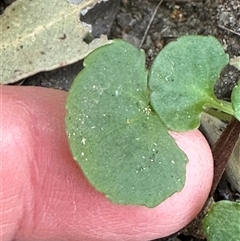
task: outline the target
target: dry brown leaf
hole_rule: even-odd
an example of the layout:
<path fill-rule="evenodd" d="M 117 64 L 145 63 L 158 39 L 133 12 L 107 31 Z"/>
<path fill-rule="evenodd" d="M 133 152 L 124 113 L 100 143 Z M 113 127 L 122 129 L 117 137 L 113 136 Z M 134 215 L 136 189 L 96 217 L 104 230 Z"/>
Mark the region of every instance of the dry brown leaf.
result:
<path fill-rule="evenodd" d="M 80 11 L 94 6 L 99 0 L 84 0 L 78 5 L 72 4 L 65 0 L 54 0 L 50 1 L 46 0 L 39 1 L 25 0 L 18 0 L 5 9 L 4 14 L 0 16 L 0 35 L 2 36 L 0 40 L 0 50 L 1 61 L 0 84 L 5 84 L 12 83 L 42 71 L 47 71 L 70 64 L 82 59 L 95 49 L 110 42 L 106 36 L 93 40 L 90 44 L 86 44 L 83 40 L 89 31 L 89 27 L 83 25 L 79 20 Z"/>

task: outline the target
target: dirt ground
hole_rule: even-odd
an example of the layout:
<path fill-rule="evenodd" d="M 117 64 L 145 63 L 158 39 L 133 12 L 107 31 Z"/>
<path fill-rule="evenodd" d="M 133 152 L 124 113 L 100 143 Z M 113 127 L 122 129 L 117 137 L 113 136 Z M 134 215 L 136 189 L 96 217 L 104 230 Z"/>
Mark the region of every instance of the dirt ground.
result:
<path fill-rule="evenodd" d="M 230 57 L 240 56 L 240 0 L 165 0 L 158 6 L 161 1 L 153 0 L 144 1 L 142 0 L 110 0 L 109 2 L 100 4 L 92 13 L 90 12 L 80 19 L 93 25 L 93 35 L 98 36 L 103 33 L 109 35 L 109 38 L 122 38 L 145 50 L 147 57 L 147 66 L 150 66 L 156 55 L 166 44 L 180 36 L 188 34 L 214 35 L 225 47 Z M 82 61 L 77 63 L 54 71 L 38 74 L 25 80 L 23 85 L 37 85 L 68 90 L 74 78 L 82 68 Z M 229 66 L 223 72 L 221 78 L 216 84 L 215 93 L 220 98 L 228 99 L 233 87 L 240 78 L 240 72 L 233 67 Z M 160 241 L 196 241 L 201 239 L 194 237 L 200 227 L 196 227 L 186 234 L 185 230 L 168 238 L 158 239 Z M 230 194 L 231 199 L 235 198 L 237 194 L 231 190 L 227 182 L 223 180 L 218 189 L 216 195 L 220 199 L 228 199 Z M 6 6 L 1 2 L 0 11 Z M 12 1 L 4 1 L 8 4 Z M 156 13 L 154 17 L 154 10 Z"/>

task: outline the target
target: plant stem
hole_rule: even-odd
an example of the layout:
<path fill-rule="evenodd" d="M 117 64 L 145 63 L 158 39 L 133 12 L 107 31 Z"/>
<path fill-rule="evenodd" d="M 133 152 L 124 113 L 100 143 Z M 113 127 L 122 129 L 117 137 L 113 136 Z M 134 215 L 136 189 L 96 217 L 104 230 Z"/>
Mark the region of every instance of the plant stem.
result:
<path fill-rule="evenodd" d="M 228 114 L 228 113 L 223 112 L 215 109 L 209 108 L 205 108 L 204 111 L 205 112 L 210 115 L 217 118 L 218 119 L 224 121 L 230 122 L 232 120 L 233 116 Z"/>
<path fill-rule="evenodd" d="M 217 109 L 230 115 L 234 116 L 235 114 L 231 103 L 226 101 L 215 99 L 216 100 L 212 100 L 208 105 L 207 103 L 204 107 L 204 111 L 207 107 L 208 110 L 209 107 Z"/>

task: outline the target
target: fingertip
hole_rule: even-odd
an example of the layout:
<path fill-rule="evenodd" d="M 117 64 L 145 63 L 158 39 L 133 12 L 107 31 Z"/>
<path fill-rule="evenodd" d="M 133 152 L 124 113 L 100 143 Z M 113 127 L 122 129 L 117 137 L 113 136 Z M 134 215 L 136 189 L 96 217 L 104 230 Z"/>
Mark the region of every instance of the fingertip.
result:
<path fill-rule="evenodd" d="M 2 228 L 1 240 L 13 240 L 18 232 L 26 230 L 29 233 L 37 227 L 38 205 L 41 201 L 37 200 L 36 191 L 42 188 L 40 177 L 42 177 L 46 171 L 48 160 L 55 157 L 59 147 L 63 149 L 61 153 L 64 154 L 68 148 L 67 146 L 55 145 L 54 141 L 61 140 L 63 135 L 66 135 L 62 131 L 64 124 L 64 104 L 66 95 L 65 92 L 35 87 L 1 86 L 1 141 L 0 147 L 1 159 L 1 203 L 2 217 L 1 230 Z M 53 131 L 54 140 L 49 137 Z"/>
<path fill-rule="evenodd" d="M 0 136 L 1 170 L 1 213 L 2 217 L 1 230 L 1 240 L 13 240 L 15 235 L 21 224 L 21 220 L 24 214 L 24 203 L 31 203 L 29 180 L 28 159 L 32 159 L 32 153 L 31 149 L 27 149 L 31 143 L 31 122 L 28 111 L 26 108 L 12 91 L 8 88 L 1 86 L 1 126 L 0 130 L 1 132 Z"/>
<path fill-rule="evenodd" d="M 189 223 L 201 209 L 205 202 L 211 187 L 213 168 L 212 158 L 210 148 L 200 132 L 196 131 L 184 133 L 171 133 L 179 146 L 186 154 L 188 158 L 186 183 L 182 191 L 173 195 L 157 207 L 152 209 L 140 206 L 123 206 L 112 203 L 90 185 L 84 177 L 80 169 L 74 161 L 69 150 L 65 130 L 64 118 L 65 114 L 65 103 L 66 93 L 42 88 L 9 87 L 6 96 L 12 96 L 12 103 L 7 97 L 3 103 L 9 102 L 16 107 L 7 106 L 5 112 L 5 117 L 17 122 L 12 123 L 5 119 L 5 129 L 12 133 L 12 125 L 19 129 L 13 131 L 19 135 L 13 143 L 10 138 L 5 144 L 5 149 L 8 168 L 5 172 L 5 179 L 10 172 L 14 176 L 12 195 L 14 190 L 18 190 L 15 201 L 8 207 L 14 209 L 8 213 L 10 221 L 14 221 L 14 225 L 8 228 L 9 232 L 6 240 L 12 240 L 12 234 L 15 239 L 28 240 L 59 240 L 110 241 L 114 240 L 133 241 L 154 239 L 166 236 L 177 231 Z M 18 167 L 23 166 L 17 172 L 10 169 L 18 163 Z M 9 183 L 4 183 L 6 193 Z M 13 117 L 12 113 L 16 114 L 20 120 Z"/>

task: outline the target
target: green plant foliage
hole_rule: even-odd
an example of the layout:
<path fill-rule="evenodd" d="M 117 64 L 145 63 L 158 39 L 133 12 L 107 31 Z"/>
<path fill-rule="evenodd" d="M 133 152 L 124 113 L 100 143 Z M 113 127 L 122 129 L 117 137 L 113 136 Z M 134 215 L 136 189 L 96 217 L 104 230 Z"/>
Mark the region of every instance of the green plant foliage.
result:
<path fill-rule="evenodd" d="M 204 233 L 206 236 L 208 241 L 235 241 L 240 240 L 240 203 L 236 202 L 226 201 L 221 201 L 214 204 L 213 204 L 208 213 L 204 218 L 203 221 L 203 229 Z"/>
<path fill-rule="evenodd" d="M 43 0 L 39 1 L 23 0 L 18 0 L 6 8 L 4 14 L 0 16 L 0 60 L 0 84 L 5 84 L 12 83 L 32 75 L 41 71 L 47 71 L 73 63 L 85 57 L 93 50 L 105 44 L 109 43 L 106 36 L 95 40 L 88 45 L 83 40 L 89 31 L 89 27 L 85 27 L 78 21 L 79 17 L 80 11 L 96 4 L 99 0 L 84 0 L 78 5 L 71 4 L 66 0 Z"/>
<path fill-rule="evenodd" d="M 187 157 L 177 146 L 174 140 L 168 133 L 161 121 L 149 105 L 149 93 L 147 85 L 147 77 L 148 73 L 145 69 L 145 54 L 130 44 L 120 40 L 114 40 L 112 44 L 100 48 L 89 55 L 84 62 L 85 67 L 74 81 L 68 96 L 66 107 L 67 111 L 66 120 L 66 128 L 73 156 L 82 169 L 84 174 L 97 190 L 103 193 L 113 202 L 124 204 L 144 205 L 148 207 L 154 207 L 173 194 L 183 188 L 185 180 Z"/>
<path fill-rule="evenodd" d="M 233 107 L 235 113 L 235 117 L 240 121 L 240 80 L 239 80 L 237 85 L 234 87 L 232 92 L 231 99 Z"/>
<path fill-rule="evenodd" d="M 154 207 L 173 194 L 183 188 L 185 181 L 185 169 L 187 158 L 169 135 L 166 128 L 179 131 L 191 130 L 199 126 L 201 112 L 212 107 L 232 115 L 239 116 L 239 87 L 234 88 L 232 96 L 233 104 L 219 100 L 214 96 L 213 87 L 223 68 L 228 62 L 228 56 L 218 41 L 214 37 L 194 36 L 185 36 L 167 45 L 156 58 L 149 72 L 145 70 L 145 54 L 131 45 L 121 40 L 114 40 L 112 44 L 99 48 L 88 56 L 84 62 L 85 68 L 75 79 L 68 96 L 66 107 L 67 111 L 66 122 L 68 138 L 74 158 L 82 168 L 83 172 L 93 186 L 114 202 L 122 204 L 136 204 Z"/>
<path fill-rule="evenodd" d="M 184 36 L 170 43 L 159 53 L 154 62 L 151 69 L 149 79 L 149 87 L 152 92 L 150 97 L 152 107 L 170 130 L 183 131 L 194 129 L 200 125 L 200 116 L 205 107 L 213 107 L 227 112 L 233 114 L 231 105 L 216 98 L 213 91 L 214 85 L 219 76 L 221 71 L 228 63 L 229 59 L 220 43 L 214 37 L 196 36 Z"/>

